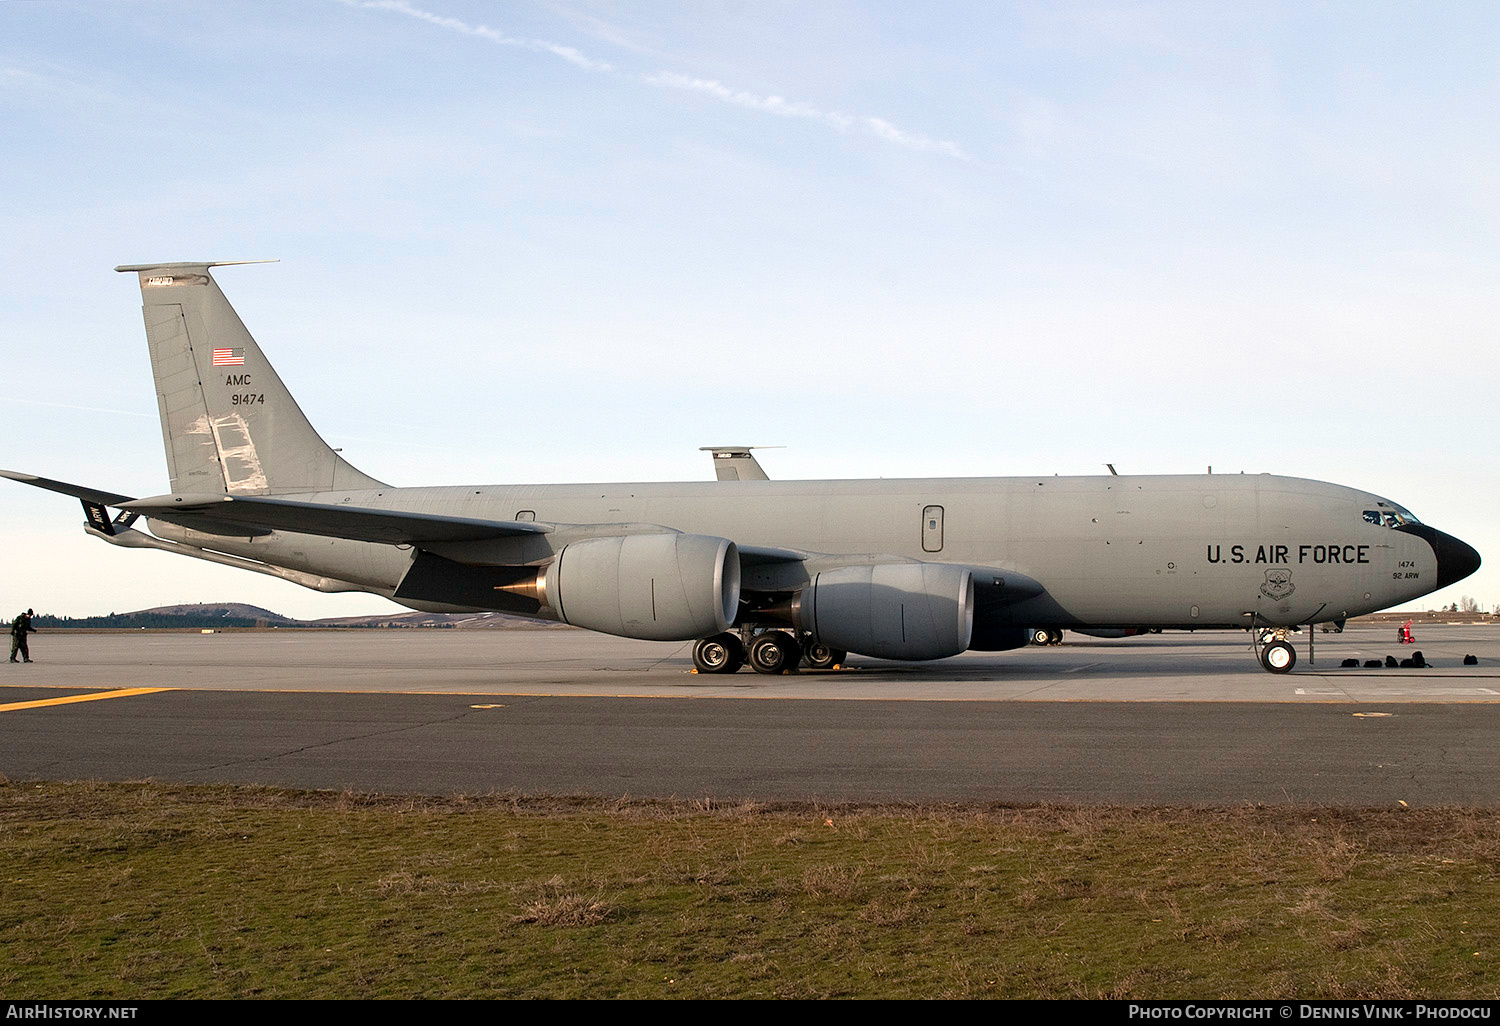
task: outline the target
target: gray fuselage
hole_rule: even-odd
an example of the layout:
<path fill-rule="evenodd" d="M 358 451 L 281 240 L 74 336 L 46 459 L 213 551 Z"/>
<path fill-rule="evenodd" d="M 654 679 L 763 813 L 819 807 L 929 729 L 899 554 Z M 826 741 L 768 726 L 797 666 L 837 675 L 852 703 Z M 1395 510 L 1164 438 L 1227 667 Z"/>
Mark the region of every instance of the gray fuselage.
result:
<path fill-rule="evenodd" d="M 286 496 L 311 502 L 501 521 L 530 520 L 557 525 L 664 525 L 683 532 L 731 538 L 743 547 L 765 546 L 811 554 L 805 562 L 746 565 L 746 593 L 796 590 L 819 565 L 818 554 L 836 555 L 841 566 L 858 553 L 987 567 L 1021 574 L 1041 584 L 1041 593 L 989 611 L 990 623 L 1071 627 L 1213 627 L 1302 624 L 1346 618 L 1401 603 L 1441 587 L 1436 545 L 1421 534 L 1376 522 L 1381 515 L 1414 523 L 1401 507 L 1372 493 L 1323 482 L 1266 475 L 1204 475 L 590 484 L 392 488 Z M 410 547 L 280 532 L 250 539 L 211 535 L 153 521 L 152 530 L 161 537 L 351 583 L 391 596 L 412 564 Z M 424 547 L 457 563 L 538 564 L 553 557 L 563 534 Z M 445 608 L 504 608 L 470 602 Z"/>

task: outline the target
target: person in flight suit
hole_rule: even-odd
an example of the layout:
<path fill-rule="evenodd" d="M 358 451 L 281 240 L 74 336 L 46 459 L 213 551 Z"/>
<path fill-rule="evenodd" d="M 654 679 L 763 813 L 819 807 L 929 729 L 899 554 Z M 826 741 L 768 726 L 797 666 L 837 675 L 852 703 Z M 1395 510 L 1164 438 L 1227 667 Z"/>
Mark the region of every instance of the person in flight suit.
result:
<path fill-rule="evenodd" d="M 17 653 L 21 655 L 26 663 L 32 662 L 29 653 L 27 634 L 36 632 L 35 628 L 31 626 L 31 621 L 34 614 L 33 610 L 29 609 L 24 613 L 19 615 L 13 620 L 11 627 L 12 645 L 10 659 L 13 663 L 17 661 Z"/>

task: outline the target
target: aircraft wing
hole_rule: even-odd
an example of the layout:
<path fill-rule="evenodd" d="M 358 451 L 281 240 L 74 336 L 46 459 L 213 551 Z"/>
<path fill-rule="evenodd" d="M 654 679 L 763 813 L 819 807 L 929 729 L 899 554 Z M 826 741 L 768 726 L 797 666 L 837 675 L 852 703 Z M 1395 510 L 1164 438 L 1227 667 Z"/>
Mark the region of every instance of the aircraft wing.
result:
<path fill-rule="evenodd" d="M 281 530 L 336 538 L 395 544 L 413 544 L 476 541 L 550 533 L 550 526 L 531 522 L 485 520 L 424 513 L 358 507 L 255 496 L 169 495 L 111 504 L 121 508 L 189 528 L 206 530 L 210 533 L 222 533 L 226 524 L 261 530 Z"/>
<path fill-rule="evenodd" d="M 480 541 L 552 533 L 555 528 L 545 523 L 488 520 L 251 496 L 229 496 L 220 494 L 166 495 L 143 499 L 14 471 L 0 470 L 0 477 L 68 495 L 88 503 L 120 509 L 213 534 L 256 535 L 281 530 L 331 537 L 397 544 L 426 544 Z M 741 561 L 747 565 L 788 564 L 802 562 L 808 554 L 783 548 L 747 546 L 740 548 Z"/>

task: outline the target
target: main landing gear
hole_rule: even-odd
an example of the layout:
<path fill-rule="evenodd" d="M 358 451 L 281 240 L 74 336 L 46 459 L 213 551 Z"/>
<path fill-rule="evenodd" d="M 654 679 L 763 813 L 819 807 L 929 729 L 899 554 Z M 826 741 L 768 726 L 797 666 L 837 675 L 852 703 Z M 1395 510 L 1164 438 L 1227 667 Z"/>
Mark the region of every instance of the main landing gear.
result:
<path fill-rule="evenodd" d="M 847 657 L 847 652 L 810 640 L 803 647 L 803 660 L 809 668 L 821 670 L 828 670 L 842 663 Z"/>
<path fill-rule="evenodd" d="M 796 667 L 802 655 L 801 647 L 796 638 L 787 632 L 774 630 L 762 633 L 751 641 L 747 649 L 747 659 L 752 669 L 759 673 L 774 675 L 788 672 Z"/>
<path fill-rule="evenodd" d="M 693 664 L 700 673 L 724 674 L 737 672 L 746 662 L 758 673 L 773 675 L 791 672 L 802 662 L 812 669 L 829 669 L 842 663 L 848 653 L 808 639 L 804 643 L 787 630 L 764 630 L 746 639 L 738 634 L 727 632 L 696 642 L 693 649 Z"/>
<path fill-rule="evenodd" d="M 733 673 L 738 671 L 747 659 L 745 649 L 739 637 L 732 633 L 725 632 L 697 642 L 694 646 L 692 656 L 695 668 L 701 673 Z"/>

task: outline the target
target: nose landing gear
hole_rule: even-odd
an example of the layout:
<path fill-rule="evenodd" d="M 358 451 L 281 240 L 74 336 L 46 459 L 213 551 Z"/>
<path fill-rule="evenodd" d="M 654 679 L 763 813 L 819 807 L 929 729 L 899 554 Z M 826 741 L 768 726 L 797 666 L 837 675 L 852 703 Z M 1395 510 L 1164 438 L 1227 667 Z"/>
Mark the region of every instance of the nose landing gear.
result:
<path fill-rule="evenodd" d="M 1265 670 L 1272 673 L 1282 674 L 1290 672 L 1296 664 L 1297 660 L 1296 650 L 1287 638 L 1294 628 L 1279 627 L 1258 631 L 1254 634 L 1258 659 Z"/>
<path fill-rule="evenodd" d="M 1267 671 L 1274 673 L 1288 673 L 1296 664 L 1296 651 L 1287 641 L 1275 641 L 1263 648 L 1260 658 L 1263 666 Z"/>

